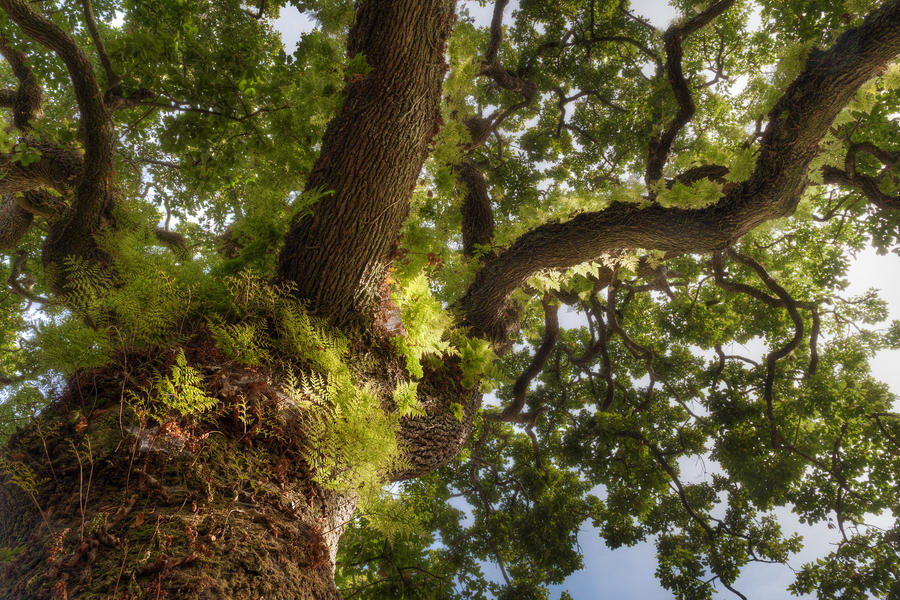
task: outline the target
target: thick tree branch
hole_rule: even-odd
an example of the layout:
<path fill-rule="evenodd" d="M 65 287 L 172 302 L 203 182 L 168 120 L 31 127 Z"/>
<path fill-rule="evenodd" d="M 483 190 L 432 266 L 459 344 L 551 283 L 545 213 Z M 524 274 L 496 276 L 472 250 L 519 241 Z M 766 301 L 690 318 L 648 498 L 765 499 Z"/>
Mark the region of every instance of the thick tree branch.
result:
<path fill-rule="evenodd" d="M 357 19 L 348 36 L 348 55 L 364 54 L 371 70 L 366 76 L 348 82 L 342 109 L 329 125 L 322 143 L 322 151 L 307 182 L 307 190 L 330 193 L 314 206 L 311 214 L 298 217 L 289 230 L 279 262 L 279 279 L 295 283 L 298 295 L 310 303 L 310 310 L 343 322 L 373 314 L 380 281 L 409 210 L 409 201 L 432 140 L 441 128 L 440 107 L 442 81 L 445 71 L 444 52 L 454 19 L 455 0 L 373 0 L 358 4 Z"/>
<path fill-rule="evenodd" d="M 702 12 L 681 25 L 673 25 L 665 32 L 664 39 L 667 58 L 666 65 L 666 74 L 679 106 L 678 112 L 666 129 L 650 141 L 645 179 L 648 186 L 660 179 L 665 164 L 676 136 L 695 114 L 696 107 L 682 69 L 683 47 L 684 39 L 710 22 L 734 4 L 735 0 L 720 0 Z"/>
<path fill-rule="evenodd" d="M 0 251 L 7 251 L 14 250 L 22 238 L 32 225 L 34 215 L 20 206 L 12 195 L 4 194 L 0 203 Z"/>
<path fill-rule="evenodd" d="M 489 64 L 497 62 L 498 54 L 502 38 L 502 25 L 505 8 L 508 4 L 509 0 L 496 0 L 492 16 L 492 20 L 490 28 L 490 37 L 488 47 L 485 54 L 484 62 Z"/>
<path fill-rule="evenodd" d="M 548 223 L 523 235 L 504 252 L 482 268 L 460 303 L 466 321 L 475 331 L 496 340 L 503 330 L 503 317 L 510 294 L 541 269 L 566 268 L 615 250 L 639 248 L 659 250 L 673 254 L 688 253 L 709 253 L 726 247 L 759 224 L 793 213 L 806 184 L 806 170 L 835 117 L 863 83 L 878 73 L 882 65 L 900 53 L 900 0 L 891 0 L 870 14 L 859 27 L 845 31 L 829 51 L 812 51 L 804 70 L 788 88 L 769 114 L 769 121 L 762 138 L 756 167 L 749 179 L 737 185 L 713 207 L 691 210 L 653 206 L 646 208 L 617 203 L 602 211 L 581 214 L 566 223 Z"/>
<path fill-rule="evenodd" d="M 84 223 L 95 221 L 100 212 L 107 207 L 107 194 L 113 167 L 113 153 L 116 141 L 113 125 L 103 101 L 103 97 L 90 61 L 83 49 L 79 47 L 71 37 L 52 21 L 34 12 L 24 0 L 0 0 L 0 6 L 8 15 L 28 36 L 55 52 L 65 64 L 71 78 L 83 125 L 85 151 L 83 176 L 76 197 L 76 211 L 82 216 L 78 219 Z"/>
<path fill-rule="evenodd" d="M 0 51 L 10 66 L 14 74 L 19 81 L 19 86 L 12 97 L 11 107 L 13 111 L 13 126 L 20 131 L 25 132 L 31 129 L 31 121 L 40 117 L 42 112 L 43 91 L 28 63 L 28 58 L 26 54 L 10 46 L 6 38 L 0 35 Z M 8 105 L 3 101 L 4 106 Z"/>
<path fill-rule="evenodd" d="M 498 414 L 485 415 L 485 418 L 490 420 L 529 424 L 537 417 L 536 413 L 522 413 L 526 402 L 528 388 L 535 377 L 540 374 L 547 362 L 557 342 L 559 333 L 558 306 L 549 294 L 545 294 L 542 299 L 542 304 L 544 312 L 544 335 L 541 343 L 527 368 L 517 379 L 513 387 L 513 401 Z"/>
<path fill-rule="evenodd" d="M 494 234 L 494 218 L 486 183 L 482 172 L 471 159 L 463 159 L 455 168 L 460 181 L 465 185 L 467 191 L 463 201 L 462 210 L 462 221 L 463 253 L 469 257 L 474 256 L 478 246 L 489 246 L 493 240 Z"/>

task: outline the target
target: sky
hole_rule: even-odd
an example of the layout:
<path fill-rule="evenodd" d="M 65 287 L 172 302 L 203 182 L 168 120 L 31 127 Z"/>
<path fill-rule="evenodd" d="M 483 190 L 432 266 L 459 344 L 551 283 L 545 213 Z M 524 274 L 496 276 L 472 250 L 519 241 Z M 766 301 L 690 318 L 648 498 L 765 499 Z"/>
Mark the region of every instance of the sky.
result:
<path fill-rule="evenodd" d="M 578 538 L 586 567 L 572 574 L 562 585 L 552 587 L 551 598 L 558 598 L 561 591 L 566 590 L 577 600 L 612 598 L 619 600 L 670 600 L 672 594 L 660 587 L 654 575 L 656 567 L 655 547 L 648 542 L 631 548 L 608 549 L 592 527 L 585 525 Z M 861 294 L 871 288 L 881 289 L 881 295 L 888 303 L 890 312 L 889 319 L 900 319 L 900 259 L 897 255 L 880 256 L 870 249 L 859 254 L 852 263 L 849 275 L 850 286 L 846 292 L 850 295 Z M 734 586 L 750 598 L 759 599 L 786 597 L 785 589 L 794 580 L 790 568 L 780 565 L 749 565 Z M 834 536 L 822 526 L 811 528 L 802 525 L 788 510 L 781 510 L 779 516 L 786 531 L 793 530 L 804 535 L 806 548 L 790 562 L 794 568 L 827 552 Z M 284 8 L 275 25 L 281 32 L 286 49 L 292 51 L 303 32 L 309 31 L 315 26 L 292 6 Z M 889 385 L 894 393 L 900 397 L 900 351 L 882 351 L 870 362 L 875 376 Z M 679 14 L 666 0 L 632 0 L 633 11 L 646 17 L 658 28 L 665 29 Z M 488 25 L 491 19 L 493 2 L 481 7 L 476 1 L 462 0 L 458 5 L 465 6 L 478 23 Z M 517 0 L 512 0 L 507 8 L 506 23 L 518 4 Z M 716 598 L 735 598 L 730 592 L 722 589 Z"/>

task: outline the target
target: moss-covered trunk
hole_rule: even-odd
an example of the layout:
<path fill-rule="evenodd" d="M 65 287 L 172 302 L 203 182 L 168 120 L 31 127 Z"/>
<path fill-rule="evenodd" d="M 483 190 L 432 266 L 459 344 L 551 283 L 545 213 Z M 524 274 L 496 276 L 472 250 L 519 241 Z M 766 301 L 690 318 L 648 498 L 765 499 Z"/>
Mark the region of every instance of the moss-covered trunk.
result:
<path fill-rule="evenodd" d="M 31 426 L 15 435 L 0 460 L 0 599 L 144 598 L 323 599 L 340 597 L 334 585 L 334 560 L 338 540 L 355 507 L 355 498 L 323 488 L 313 481 L 302 457 L 301 411 L 284 410 L 284 400 L 262 375 L 240 368 L 211 374 L 218 391 L 220 407 L 204 427 L 180 418 L 157 423 L 129 404 L 124 374 L 107 371 L 85 374 L 72 384 L 62 399 Z"/>

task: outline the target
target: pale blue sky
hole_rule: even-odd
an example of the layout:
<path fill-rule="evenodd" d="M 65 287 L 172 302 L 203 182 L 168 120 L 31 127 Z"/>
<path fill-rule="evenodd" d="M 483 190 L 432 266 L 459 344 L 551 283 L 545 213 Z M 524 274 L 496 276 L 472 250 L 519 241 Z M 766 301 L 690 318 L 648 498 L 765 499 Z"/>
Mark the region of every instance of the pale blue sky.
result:
<path fill-rule="evenodd" d="M 576 600 L 591 600 L 605 598 L 620 600 L 669 600 L 673 595 L 660 587 L 654 575 L 656 564 L 654 545 L 648 543 L 613 551 L 609 550 L 590 525 L 586 523 L 579 537 L 579 542 L 584 555 L 585 568 L 571 575 L 562 586 L 554 586 L 554 598 L 563 590 L 568 590 Z M 880 256 L 869 250 L 860 254 L 851 266 L 849 294 L 860 294 L 873 287 L 881 289 L 882 295 L 889 303 L 890 319 L 900 319 L 900 256 Z M 757 599 L 782 598 L 786 596 L 785 587 L 794 580 L 790 569 L 780 565 L 750 565 L 734 586 L 750 598 Z M 806 538 L 806 548 L 790 562 L 795 567 L 826 552 L 834 537 L 824 526 L 811 528 L 803 526 L 788 511 L 780 511 L 784 529 L 800 532 Z M 286 7 L 275 24 L 281 32 L 287 50 L 292 51 L 303 32 L 310 30 L 315 26 L 293 7 Z M 900 350 L 879 353 L 871 364 L 878 378 L 890 385 L 895 394 L 900 395 Z M 668 5 L 667 0 L 631 0 L 634 11 L 648 18 L 656 27 L 664 29 L 677 15 L 677 11 Z M 489 24 L 494 3 L 481 6 L 476 1 L 464 0 L 458 4 L 466 7 L 478 23 Z M 507 8 L 507 18 L 516 7 L 518 0 L 512 0 Z M 735 598 L 730 592 L 722 590 L 718 598 Z"/>

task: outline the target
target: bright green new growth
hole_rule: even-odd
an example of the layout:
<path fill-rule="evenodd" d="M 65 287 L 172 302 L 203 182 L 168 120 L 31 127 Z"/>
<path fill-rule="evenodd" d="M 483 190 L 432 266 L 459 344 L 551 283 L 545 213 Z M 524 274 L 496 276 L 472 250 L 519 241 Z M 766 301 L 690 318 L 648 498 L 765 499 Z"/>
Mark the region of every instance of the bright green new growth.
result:
<path fill-rule="evenodd" d="M 400 309 L 406 334 L 393 337 L 392 341 L 401 355 L 405 357 L 407 370 L 415 378 L 423 378 L 422 357 L 429 354 L 439 355 L 454 352 L 451 346 L 445 339 L 448 331 L 453 322 L 446 310 L 437 299 L 432 296 L 428 279 L 423 273 L 419 273 L 403 285 L 392 295 L 392 299 Z"/>
<path fill-rule="evenodd" d="M 168 375 L 157 373 L 152 379 L 150 385 L 139 391 L 129 391 L 129 398 L 133 407 L 139 412 L 161 423 L 170 418 L 187 416 L 200 415 L 213 409 L 218 403 L 217 399 L 206 394 L 203 388 L 203 379 L 201 373 L 187 363 L 183 350 L 179 350 L 175 362 L 171 367 Z"/>
<path fill-rule="evenodd" d="M 210 322 L 209 327 L 218 347 L 230 358 L 251 366 L 264 365 L 278 372 L 286 373 L 284 389 L 304 414 L 307 427 L 306 457 L 319 482 L 329 487 L 358 494 L 364 504 L 378 492 L 387 474 L 402 469 L 405 464 L 402 449 L 397 443 L 396 434 L 400 418 L 422 416 L 424 412 L 416 396 L 416 382 L 400 382 L 393 392 L 394 410 L 383 407 L 382 394 L 374 383 L 367 382 L 366 374 L 350 367 L 348 341 L 321 320 L 310 316 L 301 303 L 290 296 L 290 289 L 265 283 L 246 270 L 225 281 L 232 300 L 229 317 L 234 322 Z"/>

